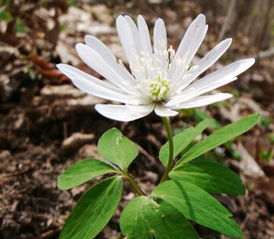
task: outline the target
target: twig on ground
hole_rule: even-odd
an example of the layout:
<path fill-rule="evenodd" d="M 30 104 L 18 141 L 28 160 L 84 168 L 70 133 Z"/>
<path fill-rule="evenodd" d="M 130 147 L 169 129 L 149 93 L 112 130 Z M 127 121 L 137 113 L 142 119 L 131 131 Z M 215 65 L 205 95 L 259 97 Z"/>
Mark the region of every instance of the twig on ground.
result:
<path fill-rule="evenodd" d="M 218 42 L 222 40 L 228 28 L 232 18 L 233 12 L 235 8 L 236 4 L 236 0 L 231 0 L 229 6 L 225 21 L 223 25 L 219 35 L 218 38 Z"/>

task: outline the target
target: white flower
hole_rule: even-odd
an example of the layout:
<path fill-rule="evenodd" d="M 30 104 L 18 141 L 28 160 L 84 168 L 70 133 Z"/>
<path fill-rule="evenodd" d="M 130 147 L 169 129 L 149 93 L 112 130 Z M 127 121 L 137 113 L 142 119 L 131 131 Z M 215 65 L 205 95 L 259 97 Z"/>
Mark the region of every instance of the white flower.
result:
<path fill-rule="evenodd" d="M 149 31 L 143 16 L 138 16 L 137 26 L 129 16 L 119 16 L 116 21 L 118 34 L 123 48 L 129 63 L 131 73 L 121 64 L 101 41 L 92 36 L 85 36 L 85 44 L 80 43 L 75 46 L 80 57 L 86 64 L 104 77 L 107 81 L 100 80 L 71 66 L 64 64 L 58 64 L 57 67 L 70 78 L 76 87 L 85 92 L 109 100 L 119 102 L 124 104 L 97 104 L 95 107 L 98 112 L 108 118 L 120 121 L 131 121 L 146 116 L 154 110 L 156 114 L 162 117 L 178 115 L 177 110 L 203 106 L 230 98 L 231 94 L 225 93 L 205 94 L 237 79 L 238 75 L 255 63 L 254 58 L 239 60 L 197 80 L 200 75 L 219 59 L 231 44 L 231 39 L 225 39 L 210 51 L 195 65 L 191 66 L 191 61 L 205 37 L 208 28 L 204 15 L 200 14 L 189 26 L 176 52 L 171 48 L 167 48 L 166 28 L 162 19 L 157 20 L 154 27 L 152 48 Z"/>

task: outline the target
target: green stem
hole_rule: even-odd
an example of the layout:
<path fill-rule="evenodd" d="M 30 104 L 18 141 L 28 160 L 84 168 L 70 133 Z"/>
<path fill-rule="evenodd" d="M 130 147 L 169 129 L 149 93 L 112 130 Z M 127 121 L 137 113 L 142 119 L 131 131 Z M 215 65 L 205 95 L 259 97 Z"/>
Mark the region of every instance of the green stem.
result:
<path fill-rule="evenodd" d="M 129 183 L 134 191 L 136 195 L 140 196 L 142 195 L 146 195 L 139 186 L 136 182 L 129 174 L 130 173 L 128 173 L 124 171 L 120 171 L 121 175 L 128 180 Z"/>
<path fill-rule="evenodd" d="M 174 151 L 173 136 L 172 130 L 169 118 L 167 117 L 162 117 L 162 120 L 167 133 L 169 145 L 169 155 L 167 167 L 166 167 L 163 175 L 160 181 L 160 183 L 166 181 L 168 179 L 168 175 L 172 168 L 173 164 Z"/>

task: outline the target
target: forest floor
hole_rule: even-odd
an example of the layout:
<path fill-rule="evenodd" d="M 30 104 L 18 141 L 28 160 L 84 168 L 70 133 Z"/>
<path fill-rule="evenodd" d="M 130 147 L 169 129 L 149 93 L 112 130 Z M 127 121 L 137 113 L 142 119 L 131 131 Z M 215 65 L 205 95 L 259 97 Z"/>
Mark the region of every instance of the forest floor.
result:
<path fill-rule="evenodd" d="M 71 64 L 81 69 L 100 77 L 97 73 L 93 72 L 79 60 L 74 49 L 75 43 L 82 42 L 85 34 L 95 35 L 107 44 L 118 58 L 125 60 L 115 30 L 115 16 L 126 13 L 132 16 L 142 13 L 151 27 L 158 16 L 162 17 L 167 24 L 169 44 L 177 46 L 189 22 L 201 11 L 206 15 L 209 26 L 209 31 L 198 55 L 202 56 L 217 43 L 218 33 L 223 23 L 223 16 L 213 16 L 211 12 L 190 1 L 182 1 L 181 5 L 174 6 L 154 4 L 144 9 L 141 3 L 136 6 L 130 2 L 124 6 L 118 4 L 113 7 L 105 4 L 75 4 L 67 5 L 65 1 L 27 2 L 21 6 L 15 6 L 12 18 L 0 24 L 0 52 L 1 56 L 0 85 L 0 223 L 0 239 L 56 239 L 69 213 L 81 195 L 92 183 L 85 184 L 69 191 L 61 191 L 56 186 L 57 177 L 70 165 L 80 159 L 90 157 L 99 157 L 96 148 L 97 141 L 101 134 L 111 127 L 117 127 L 128 137 L 140 146 L 140 153 L 129 170 L 148 193 L 164 171 L 157 159 L 157 152 L 166 139 L 161 120 L 154 115 L 128 123 L 121 123 L 104 118 L 94 110 L 94 104 L 106 101 L 85 94 L 73 87 L 68 79 L 56 69 L 55 64 L 62 62 Z M 253 112 L 259 112 L 262 117 L 260 123 L 249 132 L 206 156 L 222 162 L 237 172 L 247 187 L 246 196 L 217 196 L 232 213 L 245 233 L 245 239 L 274 239 L 274 148 L 274 93 L 274 60 L 270 58 L 259 59 L 253 68 L 240 76 L 238 81 L 223 88 L 223 92 L 231 92 L 236 96 L 229 101 L 204 108 L 183 111 L 180 116 L 173 119 L 172 123 L 177 132 L 190 125 L 194 125 L 205 117 L 216 118 L 216 127 L 208 130 L 208 134 L 217 128 Z M 249 46 L 248 36 L 235 36 L 232 46 L 215 67 L 215 69 L 236 59 L 253 56 L 259 51 Z M 117 217 L 114 217 L 97 239 L 115 239 L 119 232 Z M 197 227 L 202 239 L 227 238 L 211 231 Z M 133 196 L 126 184 L 125 200 Z"/>

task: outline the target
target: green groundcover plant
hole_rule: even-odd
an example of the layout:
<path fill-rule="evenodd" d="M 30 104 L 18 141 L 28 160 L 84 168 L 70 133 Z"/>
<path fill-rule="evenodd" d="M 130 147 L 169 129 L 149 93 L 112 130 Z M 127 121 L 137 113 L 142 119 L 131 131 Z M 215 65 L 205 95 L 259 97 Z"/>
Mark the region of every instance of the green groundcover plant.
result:
<path fill-rule="evenodd" d="M 212 124 L 212 120 L 206 119 L 200 122 L 194 127 L 190 127 L 174 136 L 169 119 L 177 114 L 179 110 L 207 105 L 230 98 L 233 95 L 226 93 L 207 93 L 236 79 L 238 75 L 254 64 L 254 58 L 239 60 L 201 78 L 197 78 L 222 56 L 231 43 L 231 39 L 224 40 L 211 50 L 195 65 L 191 65 L 192 59 L 202 42 L 208 28 L 204 15 L 200 14 L 189 26 L 176 52 L 171 48 L 167 49 L 166 29 L 163 20 L 157 19 L 153 32 L 153 48 L 151 42 L 148 27 L 142 16 L 138 16 L 137 26 L 129 16 L 119 16 L 116 21 L 118 34 L 129 63 L 130 73 L 112 54 L 100 40 L 92 36 L 87 36 L 84 44 L 76 44 L 76 50 L 84 62 L 104 77 L 107 81 L 102 81 L 71 66 L 61 63 L 57 67 L 70 78 L 76 87 L 85 92 L 123 104 L 97 104 L 95 107 L 98 112 L 108 118 L 120 121 L 132 121 L 148 115 L 153 111 L 161 117 L 169 140 L 162 146 L 157 157 L 165 169 L 160 181 L 149 194 L 143 191 L 127 169 L 138 154 L 138 148 L 134 142 L 127 138 L 116 128 L 109 129 L 98 140 L 98 151 L 104 160 L 89 158 L 78 161 L 67 169 L 58 178 L 58 187 L 63 190 L 74 188 L 98 176 L 105 175 L 104 179 L 98 182 L 83 194 L 69 216 L 60 235 L 60 239 L 92 239 L 105 227 L 115 212 L 121 200 L 124 180 L 128 181 L 136 197 L 128 202 L 121 214 L 119 221 L 121 232 L 118 238 L 139 239 L 195 239 L 199 237 L 192 224 L 196 223 L 231 237 L 240 238 L 244 235 L 239 226 L 232 218 L 232 214 L 212 195 L 224 193 L 234 195 L 245 195 L 245 188 L 239 177 L 226 166 L 201 158 L 202 155 L 249 130 L 259 121 L 259 115 L 255 113 L 223 127 L 196 143 L 195 139 Z"/>

